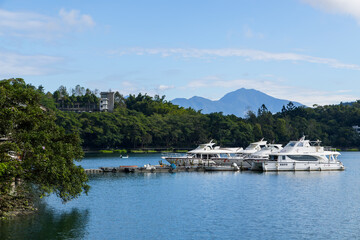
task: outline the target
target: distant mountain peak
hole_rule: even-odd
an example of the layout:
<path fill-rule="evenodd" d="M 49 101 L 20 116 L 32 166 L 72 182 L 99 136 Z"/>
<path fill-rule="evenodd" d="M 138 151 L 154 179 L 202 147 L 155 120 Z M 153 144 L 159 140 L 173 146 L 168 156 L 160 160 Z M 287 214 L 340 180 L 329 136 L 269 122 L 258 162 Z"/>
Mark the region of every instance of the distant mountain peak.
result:
<path fill-rule="evenodd" d="M 234 91 L 228 93 L 224 95 L 221 99 L 213 101 L 203 97 L 194 96 L 188 99 L 184 98 L 177 98 L 171 101 L 172 103 L 186 108 L 190 107 L 196 110 L 202 110 L 202 113 L 222 112 L 226 115 L 229 114 L 233 114 L 240 117 L 244 117 L 249 110 L 255 112 L 264 104 L 270 112 L 275 113 L 281 111 L 282 107 L 290 102 L 289 100 L 275 98 L 260 91 L 253 89 L 240 88 Z M 297 102 L 292 101 L 295 106 L 302 106 L 302 104 Z"/>

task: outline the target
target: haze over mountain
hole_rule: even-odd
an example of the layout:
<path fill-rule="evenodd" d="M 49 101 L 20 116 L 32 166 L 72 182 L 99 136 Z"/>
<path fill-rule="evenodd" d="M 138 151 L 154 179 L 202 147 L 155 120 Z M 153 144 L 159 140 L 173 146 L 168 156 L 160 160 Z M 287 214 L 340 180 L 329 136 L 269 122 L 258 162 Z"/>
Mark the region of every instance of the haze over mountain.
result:
<path fill-rule="evenodd" d="M 282 107 L 287 105 L 290 101 L 281 99 L 275 98 L 264 93 L 253 89 L 248 89 L 242 88 L 235 91 L 228 93 L 220 99 L 215 101 L 210 100 L 202 97 L 195 96 L 189 99 L 183 98 L 178 98 L 171 100 L 172 103 L 186 108 L 190 107 L 196 110 L 202 110 L 202 113 L 222 112 L 226 115 L 233 114 L 240 117 L 244 117 L 249 110 L 250 110 L 256 113 L 263 103 L 271 113 L 275 113 L 281 111 Z M 302 106 L 303 104 L 297 102 L 291 101 L 296 106 Z"/>

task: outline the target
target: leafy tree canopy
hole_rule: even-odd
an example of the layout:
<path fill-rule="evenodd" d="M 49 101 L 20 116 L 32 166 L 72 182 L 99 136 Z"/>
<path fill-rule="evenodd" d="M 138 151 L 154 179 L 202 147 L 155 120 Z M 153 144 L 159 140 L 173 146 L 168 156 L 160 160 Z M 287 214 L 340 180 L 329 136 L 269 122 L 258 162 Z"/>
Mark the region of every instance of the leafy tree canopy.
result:
<path fill-rule="evenodd" d="M 89 188 L 87 184 L 87 177 L 82 168 L 74 164 L 74 160 L 80 160 L 83 155 L 80 138 L 78 134 L 66 133 L 64 129 L 56 124 L 56 117 L 53 111 L 39 105 L 44 94 L 30 85 L 26 84 L 23 79 L 17 79 L 0 80 L 0 137 L 2 141 L 0 143 L 0 196 L 9 193 L 11 184 L 15 178 L 19 178 L 24 181 L 34 184 L 38 189 L 41 196 L 54 193 L 58 196 L 65 202 L 78 196 L 84 191 L 86 194 Z"/>

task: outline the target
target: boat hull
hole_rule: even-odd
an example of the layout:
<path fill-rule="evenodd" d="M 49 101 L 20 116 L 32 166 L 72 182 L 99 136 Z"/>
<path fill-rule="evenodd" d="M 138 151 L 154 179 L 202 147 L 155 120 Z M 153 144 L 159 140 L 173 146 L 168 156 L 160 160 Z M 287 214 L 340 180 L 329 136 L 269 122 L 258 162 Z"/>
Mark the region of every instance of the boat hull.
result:
<path fill-rule="evenodd" d="M 230 166 L 234 164 L 234 163 L 242 169 L 246 169 L 251 168 L 251 163 L 250 163 L 243 158 L 212 158 L 212 161 L 216 163 L 215 164 L 223 166 Z"/>
<path fill-rule="evenodd" d="M 206 166 L 203 168 L 207 171 L 238 171 L 239 169 L 239 167 L 227 166 Z"/>
<path fill-rule="evenodd" d="M 345 170 L 345 168 L 342 163 L 339 162 L 335 163 L 331 163 L 309 162 L 278 162 L 264 161 L 262 162 L 254 162 L 253 161 L 251 170 L 256 171 L 272 172 L 285 171 L 341 171 Z"/>

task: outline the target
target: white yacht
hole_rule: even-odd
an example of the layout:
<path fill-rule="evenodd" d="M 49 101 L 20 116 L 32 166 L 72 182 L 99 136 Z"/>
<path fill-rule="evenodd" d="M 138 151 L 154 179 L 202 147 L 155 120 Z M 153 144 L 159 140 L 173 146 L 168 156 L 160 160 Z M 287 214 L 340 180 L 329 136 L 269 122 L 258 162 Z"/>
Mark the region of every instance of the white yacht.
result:
<path fill-rule="evenodd" d="M 300 140 L 296 141 L 291 141 L 281 150 L 277 153 L 271 153 L 269 156 L 269 160 L 264 160 L 258 159 L 252 161 L 252 166 L 251 170 L 258 171 L 313 171 L 344 170 L 345 168 L 343 164 L 336 158 L 341 154 L 333 149 L 326 149 L 320 145 L 320 141 L 312 141 L 306 140 L 304 135 Z"/>
<path fill-rule="evenodd" d="M 229 157 L 243 150 L 242 148 L 221 148 L 218 146 L 214 146 L 215 144 L 212 139 L 209 143 L 201 144 L 197 148 L 186 153 L 186 155 L 174 154 L 167 154 L 161 157 L 171 164 L 174 164 L 178 166 L 191 165 L 201 165 L 205 164 L 210 165 L 216 163 L 211 158 Z"/>
<path fill-rule="evenodd" d="M 263 139 L 259 140 L 261 141 L 250 143 L 250 145 L 243 150 L 239 150 L 234 156 L 217 157 L 213 157 L 211 160 L 215 162 L 216 164 L 221 165 L 231 165 L 234 163 L 242 169 L 245 168 L 250 168 L 251 166 L 251 162 L 245 161 L 245 160 L 250 158 L 250 156 L 260 151 L 264 148 L 267 147 L 267 141 L 263 141 Z"/>

